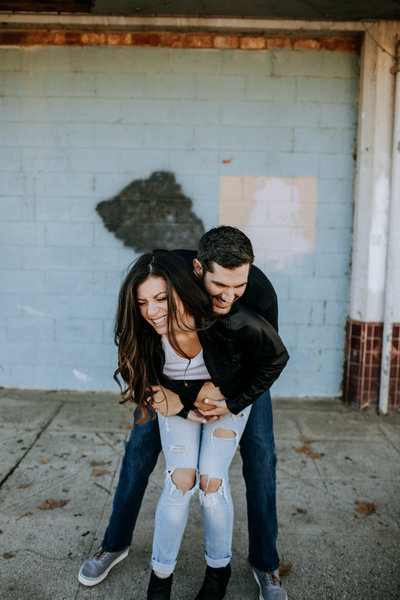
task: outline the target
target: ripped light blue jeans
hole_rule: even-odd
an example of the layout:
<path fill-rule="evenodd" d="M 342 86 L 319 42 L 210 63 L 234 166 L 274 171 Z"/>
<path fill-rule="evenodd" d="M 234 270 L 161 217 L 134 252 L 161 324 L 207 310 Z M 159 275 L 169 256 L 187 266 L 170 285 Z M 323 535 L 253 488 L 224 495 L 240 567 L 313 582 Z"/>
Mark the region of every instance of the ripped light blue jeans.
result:
<path fill-rule="evenodd" d="M 205 538 L 205 558 L 208 566 L 218 568 L 226 566 L 231 560 L 231 553 L 233 522 L 233 506 L 229 483 L 229 467 L 247 422 L 251 407 L 246 407 L 239 416 L 230 414 L 215 422 L 203 425 L 177 417 L 164 417 L 158 413 L 158 420 L 163 451 L 166 462 L 166 477 L 163 491 L 156 509 L 151 568 L 157 572 L 168 575 L 174 571 L 181 542 L 188 518 L 191 498 L 199 487 L 200 474 L 210 478 L 222 479 L 222 483 L 216 492 L 206 493 L 199 491 Z M 196 469 L 196 482 L 193 488 L 186 492 L 177 489 L 172 479 L 173 472 L 180 468 Z M 213 432 L 217 429 L 225 429 L 235 432 L 235 437 L 219 437 Z"/>

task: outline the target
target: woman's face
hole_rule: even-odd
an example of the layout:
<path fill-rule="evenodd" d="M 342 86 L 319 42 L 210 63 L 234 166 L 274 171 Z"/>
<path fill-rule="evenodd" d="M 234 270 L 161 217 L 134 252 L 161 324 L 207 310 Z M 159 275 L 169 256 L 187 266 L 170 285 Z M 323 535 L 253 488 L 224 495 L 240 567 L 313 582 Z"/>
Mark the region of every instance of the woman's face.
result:
<path fill-rule="evenodd" d="M 167 288 L 167 284 L 164 278 L 160 277 L 150 277 L 137 286 L 137 301 L 141 315 L 149 324 L 153 326 L 157 333 L 164 336 L 168 330 L 168 311 Z M 173 320 L 177 329 L 179 327 L 176 322 L 180 322 L 184 313 L 184 308 L 182 303 L 178 296 L 174 293 L 174 298 L 179 318 Z"/>

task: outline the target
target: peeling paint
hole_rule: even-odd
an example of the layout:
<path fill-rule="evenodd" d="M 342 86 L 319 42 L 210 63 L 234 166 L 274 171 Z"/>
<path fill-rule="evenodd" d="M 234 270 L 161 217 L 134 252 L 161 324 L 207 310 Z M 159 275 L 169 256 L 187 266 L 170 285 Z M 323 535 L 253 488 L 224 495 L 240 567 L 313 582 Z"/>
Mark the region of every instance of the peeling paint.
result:
<path fill-rule="evenodd" d="M 374 204 L 372 216 L 371 230 L 368 248 L 369 255 L 368 282 L 368 290 L 373 294 L 382 294 L 385 287 L 386 273 L 385 269 L 387 250 L 387 231 L 388 223 L 387 216 L 389 196 L 389 178 L 383 174 L 377 179 L 374 188 Z"/>
<path fill-rule="evenodd" d="M 18 305 L 18 309 L 19 307 L 25 314 L 29 316 L 40 317 L 44 317 L 45 313 L 30 306 L 26 305 Z"/>
<path fill-rule="evenodd" d="M 99 203 L 96 208 L 103 220 L 105 227 L 126 245 L 131 247 L 138 252 L 150 251 L 154 248 L 174 249 L 178 247 L 189 248 L 196 248 L 198 242 L 204 231 L 203 223 L 192 210 L 192 200 L 184 195 L 180 185 L 176 182 L 174 174 L 160 171 L 152 173 L 149 178 L 135 180 L 119 192 L 115 197 Z"/>
<path fill-rule="evenodd" d="M 86 375 L 86 374 L 81 372 L 76 369 L 73 369 L 73 374 L 77 380 L 82 382 L 86 382 L 91 380 L 90 376 Z"/>
<path fill-rule="evenodd" d="M 245 176 L 222 176 L 220 180 L 220 198 L 219 223 L 236 226 L 245 231 L 252 241 L 257 262 L 261 264 L 267 260 L 269 271 L 280 271 L 290 265 L 294 268 L 294 258 L 314 252 L 316 228 L 317 194 L 317 180 L 313 177 L 288 178 Z"/>
<path fill-rule="evenodd" d="M 47 46 L 85 46 L 98 45 L 121 46 L 143 46 L 176 48 L 219 49 L 263 50 L 271 48 L 282 48 L 287 47 L 297 50 L 303 49 L 315 51 L 345 52 L 358 53 L 360 49 L 360 36 L 324 37 L 305 38 L 300 36 L 276 36 L 239 34 L 223 35 L 219 32 L 200 32 L 196 33 L 184 32 L 180 33 L 169 31 L 130 32 L 114 30 L 94 29 L 85 30 L 61 29 L 25 29 L 3 29 L 0 33 L 0 46 L 30 46 L 34 45 Z"/>

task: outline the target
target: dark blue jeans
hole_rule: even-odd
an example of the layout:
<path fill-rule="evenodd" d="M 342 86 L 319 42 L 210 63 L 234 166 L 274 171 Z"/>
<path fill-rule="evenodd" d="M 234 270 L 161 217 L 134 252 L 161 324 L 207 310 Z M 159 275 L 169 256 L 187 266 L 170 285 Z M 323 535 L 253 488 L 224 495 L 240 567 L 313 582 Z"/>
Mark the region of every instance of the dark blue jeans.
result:
<path fill-rule="evenodd" d="M 273 430 L 272 408 L 269 390 L 254 402 L 248 421 L 240 442 L 240 448 L 243 464 L 243 473 L 246 485 L 249 539 L 249 561 L 251 565 L 263 571 L 273 571 L 279 567 L 279 558 L 276 548 L 276 541 L 278 530 L 276 507 L 276 459 Z M 114 498 L 112 514 L 101 547 L 110 552 L 123 550 L 131 544 L 133 532 L 149 477 L 155 467 L 161 448 L 157 419 L 134 425 L 126 447 L 118 484 Z"/>

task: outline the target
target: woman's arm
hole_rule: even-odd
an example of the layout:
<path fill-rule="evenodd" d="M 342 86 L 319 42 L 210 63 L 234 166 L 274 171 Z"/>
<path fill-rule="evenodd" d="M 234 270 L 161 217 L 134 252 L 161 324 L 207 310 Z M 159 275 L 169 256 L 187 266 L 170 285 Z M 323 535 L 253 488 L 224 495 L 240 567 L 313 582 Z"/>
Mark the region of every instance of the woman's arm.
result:
<path fill-rule="evenodd" d="M 202 415 L 193 404 L 183 404 L 179 395 L 171 390 L 158 385 L 156 386 L 152 386 L 153 396 L 152 408 L 161 413 L 164 417 L 173 416 L 181 416 L 195 422 L 206 423 L 217 420 L 217 416 L 206 415 Z"/>

